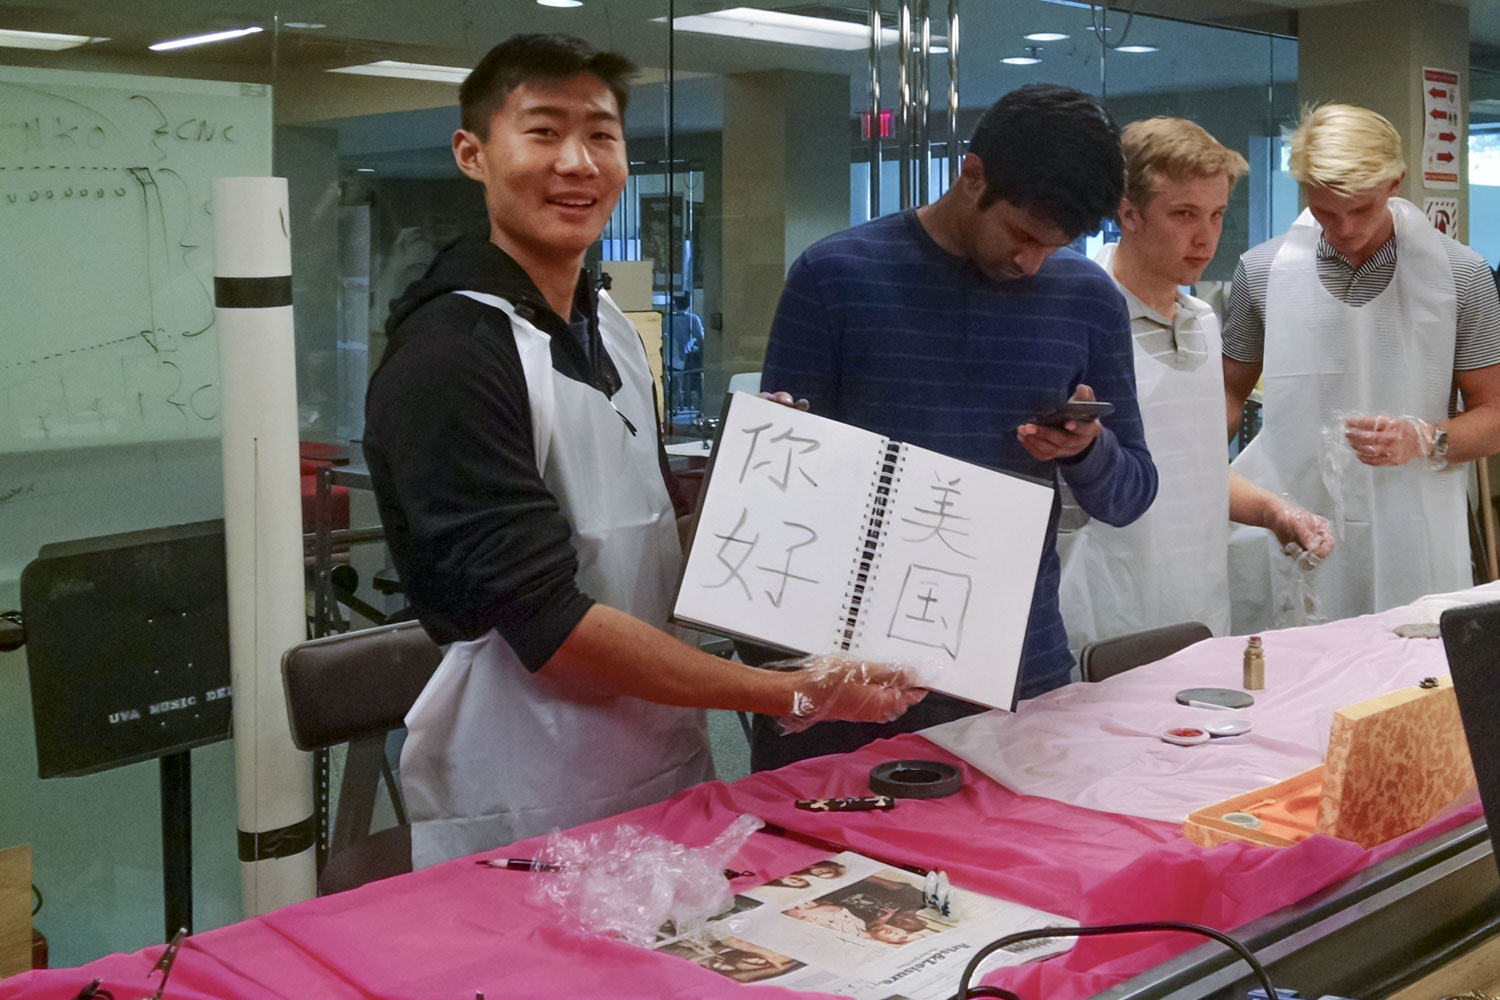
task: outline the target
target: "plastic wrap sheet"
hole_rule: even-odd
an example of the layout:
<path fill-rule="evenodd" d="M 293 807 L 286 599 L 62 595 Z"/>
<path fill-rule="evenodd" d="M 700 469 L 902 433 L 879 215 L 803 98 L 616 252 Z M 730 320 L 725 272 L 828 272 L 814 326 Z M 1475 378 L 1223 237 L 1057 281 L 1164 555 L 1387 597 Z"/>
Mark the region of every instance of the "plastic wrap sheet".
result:
<path fill-rule="evenodd" d="M 694 845 L 708 844 L 734 814 L 750 812 L 787 827 L 841 841 L 859 852 L 947 870 L 955 884 L 1094 923 L 1150 918 L 1192 920 L 1229 930 L 1302 898 L 1425 837 L 1477 816 L 1477 804 L 1372 852 L 1320 836 L 1286 850 L 1230 844 L 1210 851 L 1188 843 L 1168 824 L 1102 813 L 1008 792 L 964 765 L 965 787 L 947 800 L 904 801 L 892 813 L 811 814 L 793 809 L 792 798 L 858 792 L 874 763 L 900 757 L 952 758 L 917 735 L 905 735 L 842 757 L 809 761 L 729 785 L 713 782 L 620 818 Z M 575 933 L 528 897 L 529 873 L 492 869 L 461 859 L 188 938 L 168 989 L 171 1000 L 282 1000 L 290 996 L 403 1000 L 473 997 L 609 996 L 613 998 L 808 997 L 765 983 L 744 987 L 681 959 Z M 1069 953 L 1048 961 L 999 971 L 985 979 L 1034 1000 L 1079 1000 L 1200 944 L 1196 937 L 1164 936 L 1084 939 Z M 160 948 L 100 960 L 80 969 L 29 973 L 0 983 L 2 1000 L 68 1000 L 95 975 L 120 997 L 138 996 Z M 795 871 L 828 852 L 771 834 L 756 833 L 733 863 L 757 874 L 740 886 Z M 540 837 L 483 856 L 531 856 L 543 846 Z M 577 830 L 606 829 L 616 818 Z"/>
<path fill-rule="evenodd" d="M 578 836 L 629 822 L 692 847 L 709 844 L 735 815 L 748 813 L 882 859 L 945 869 L 955 885 L 1092 923 L 1150 919 L 1187 919 L 1230 931 L 1479 814 L 1476 802 L 1374 851 L 1321 836 L 1282 850 L 1238 843 L 1205 850 L 1182 839 L 1178 824 L 1103 812 L 1007 790 L 914 733 L 843 755 L 814 759 L 728 785 L 708 782 L 658 804 L 575 829 Z M 558 914 L 530 898 L 531 874 L 486 867 L 461 859 L 190 937 L 180 954 L 168 993 L 170 1000 L 274 1000 L 303 996 L 331 1000 L 466 1000 L 482 989 L 488 997 L 598 996 L 681 1000 L 735 996 L 756 1000 L 810 996 L 763 983 L 745 987 L 679 958 L 568 931 Z M 1441 667 L 1438 640 L 1398 640 L 1388 632 L 1400 614 L 1363 620 L 1267 638 L 1272 685 L 1260 703 L 1279 704 L 1297 689 L 1322 690 L 1305 673 L 1326 667 L 1341 673 L 1329 685 L 1356 681 L 1365 655 L 1345 646 L 1396 654 L 1394 667 L 1372 663 L 1363 668 L 1391 681 Z M 996 972 L 985 979 L 1032 1000 L 1081 1000 L 1200 944 L 1193 936 L 1082 939 L 1067 955 Z M 794 809 L 793 799 L 862 794 L 873 765 L 899 757 L 950 760 L 962 767 L 965 785 L 954 797 L 903 801 L 889 813 L 814 814 Z M 79 969 L 34 972 L 0 982 L 0 1000 L 68 1000 L 96 975 L 119 997 L 141 997 L 159 948 L 109 957 Z M 800 869 L 828 851 L 766 832 L 757 832 L 730 864 L 755 874 L 734 884 L 741 888 Z M 1057 769 L 1043 734 L 1016 729 L 1014 766 Z M 1081 685 L 1027 704 L 1025 712 L 1045 719 L 1047 706 L 1068 694 L 1096 696 L 1133 676 L 1128 673 L 1100 685 Z M 1238 678 L 1240 641 L 1220 640 L 1227 658 L 1212 679 L 1228 683 Z M 479 855 L 483 857 L 535 857 L 544 844 L 540 837 Z M 1310 716 L 1303 716 L 1301 736 L 1282 738 L 1284 759 L 1308 753 Z M 1092 784 L 1107 784 L 1109 751 L 1095 748 Z M 1146 667 L 1140 679 L 1170 692 L 1183 685 Z M 1109 709 L 1086 700 L 1076 708 L 1093 714 L 1096 732 Z M 1072 747 L 1075 763 L 1087 758 L 1081 745 Z M 1067 730 L 1058 711 L 1053 736 Z M 1164 768 L 1152 781 L 1171 784 Z"/>
<path fill-rule="evenodd" d="M 1322 762 L 1333 714 L 1338 708 L 1449 672 L 1442 645 L 1437 639 L 1403 639 L 1392 633 L 1395 625 L 1435 620 L 1442 607 L 1500 598 L 1498 583 L 1374 615 L 1264 634 L 1266 685 L 1251 708 L 1234 712 L 1253 720 L 1250 734 L 1189 747 L 1166 744 L 1156 735 L 1169 724 L 1207 724 L 1230 713 L 1175 704 L 1175 692 L 1188 687 L 1241 688 L 1244 636 L 1204 640 L 1168 658 L 1094 684 L 1073 684 L 1022 704 L 1016 714 L 992 712 L 929 729 L 924 735 L 1014 791 L 1099 810 L 1180 824 L 1192 810 L 1290 777 Z"/>

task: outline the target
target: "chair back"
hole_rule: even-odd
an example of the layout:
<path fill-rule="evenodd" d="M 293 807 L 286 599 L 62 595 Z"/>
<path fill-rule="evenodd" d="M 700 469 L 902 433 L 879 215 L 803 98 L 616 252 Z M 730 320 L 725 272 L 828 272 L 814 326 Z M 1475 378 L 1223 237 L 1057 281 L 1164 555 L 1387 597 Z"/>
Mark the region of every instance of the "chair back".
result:
<path fill-rule="evenodd" d="M 1082 679 L 1088 682 L 1097 682 L 1139 666 L 1159 660 L 1201 640 L 1213 637 L 1207 625 L 1197 622 L 1185 622 L 1110 638 L 1087 644 L 1080 652 L 1079 662 Z"/>
<path fill-rule="evenodd" d="M 385 754 L 386 734 L 404 726 L 404 717 L 442 660 L 442 651 L 415 622 L 402 622 L 303 642 L 286 651 L 281 662 L 292 740 L 302 750 L 323 750 L 345 742 L 349 743 L 328 858 L 318 880 L 320 894 L 328 894 L 411 870 L 410 833 L 398 784 Z M 370 829 L 376 798 L 383 777 L 399 825 L 371 834 Z"/>
<path fill-rule="evenodd" d="M 403 726 L 405 715 L 440 663 L 443 653 L 414 620 L 301 642 L 284 653 L 281 664 L 293 744 L 303 750 L 323 749 L 366 736 L 379 736 Z"/>

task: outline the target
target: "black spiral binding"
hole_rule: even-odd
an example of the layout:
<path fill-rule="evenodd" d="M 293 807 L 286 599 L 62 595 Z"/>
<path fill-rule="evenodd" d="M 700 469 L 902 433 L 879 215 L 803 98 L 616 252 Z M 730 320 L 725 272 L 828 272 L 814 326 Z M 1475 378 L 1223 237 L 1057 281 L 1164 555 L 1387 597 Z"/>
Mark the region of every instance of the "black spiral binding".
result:
<path fill-rule="evenodd" d="M 897 476 L 900 459 L 900 443 L 886 442 L 880 469 L 867 511 L 866 525 L 857 567 L 847 597 L 844 622 L 839 637 L 840 651 L 849 651 L 858 636 L 858 621 L 866 587 L 876 561 L 891 491 Z"/>

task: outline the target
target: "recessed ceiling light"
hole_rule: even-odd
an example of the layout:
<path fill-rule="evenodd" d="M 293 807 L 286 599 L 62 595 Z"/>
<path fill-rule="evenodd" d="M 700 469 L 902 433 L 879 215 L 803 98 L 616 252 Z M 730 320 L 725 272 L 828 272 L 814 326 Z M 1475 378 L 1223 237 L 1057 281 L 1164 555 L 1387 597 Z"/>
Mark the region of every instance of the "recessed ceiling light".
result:
<path fill-rule="evenodd" d="M 1002 60 L 1002 62 L 1012 65 L 1033 65 L 1040 62 L 1039 54 L 1042 48 L 1037 45 L 1030 45 L 1025 47 L 1026 56 L 1009 57 Z"/>
<path fill-rule="evenodd" d="M 1127 53 L 1150 53 L 1159 51 L 1158 47 L 1153 45 L 1123 45 L 1116 47 L 1115 51 Z"/>
<path fill-rule="evenodd" d="M 557 8 L 575 8 L 583 5 L 583 0 L 535 0 L 539 5 Z"/>
<path fill-rule="evenodd" d="M 0 46 L 7 47 L 56 51 L 73 48 L 93 42 L 109 41 L 108 38 L 44 32 L 38 32 L 0 29 Z"/>
<path fill-rule="evenodd" d="M 1035 32 L 1024 36 L 1026 40 L 1041 42 L 1049 42 L 1066 40 L 1071 37 L 1070 34 L 1057 32 Z"/>
<path fill-rule="evenodd" d="M 160 42 L 149 46 L 151 51 L 165 51 L 192 46 L 233 39 L 262 32 L 262 28 L 257 26 L 242 28 Z"/>
<path fill-rule="evenodd" d="M 372 76 L 413 79 L 456 84 L 461 84 L 470 72 L 470 68 L 427 64 L 421 64 L 389 60 L 383 60 L 372 63 L 331 69 L 327 72 Z"/>
<path fill-rule="evenodd" d="M 323 23 L 298 21 L 287 21 L 282 23 L 283 27 L 302 30 L 318 30 L 327 28 L 327 24 Z"/>
<path fill-rule="evenodd" d="M 870 35 L 869 25 L 826 18 L 812 17 L 756 8 L 740 7 L 707 13 L 677 17 L 671 23 L 674 30 L 718 35 L 785 44 L 851 51 L 868 47 Z M 882 39 L 887 45 L 896 42 L 899 36 L 895 29 L 882 29 Z M 658 23 L 666 22 L 666 17 L 652 19 Z"/>

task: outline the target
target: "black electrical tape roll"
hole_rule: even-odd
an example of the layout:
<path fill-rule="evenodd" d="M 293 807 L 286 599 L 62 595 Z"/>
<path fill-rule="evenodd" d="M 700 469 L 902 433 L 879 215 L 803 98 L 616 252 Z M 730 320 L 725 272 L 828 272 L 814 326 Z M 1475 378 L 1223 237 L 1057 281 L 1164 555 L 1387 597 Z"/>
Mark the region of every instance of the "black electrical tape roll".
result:
<path fill-rule="evenodd" d="M 925 760 L 891 760 L 877 765 L 871 770 L 869 784 L 873 793 L 905 798 L 926 799 L 945 797 L 955 793 L 962 787 L 962 778 L 959 769 L 948 763 Z"/>

